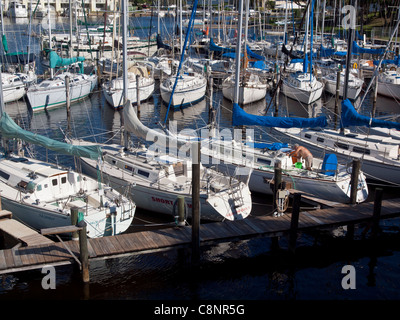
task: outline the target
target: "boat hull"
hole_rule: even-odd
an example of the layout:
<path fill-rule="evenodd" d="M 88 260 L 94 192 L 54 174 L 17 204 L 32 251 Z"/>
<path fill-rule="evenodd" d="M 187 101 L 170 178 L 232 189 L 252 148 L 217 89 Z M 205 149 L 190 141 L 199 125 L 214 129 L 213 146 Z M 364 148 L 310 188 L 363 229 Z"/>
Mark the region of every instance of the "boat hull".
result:
<path fill-rule="evenodd" d="M 287 83 L 287 81 L 283 81 L 282 84 L 282 93 L 286 96 L 292 99 L 306 104 L 310 104 L 321 98 L 323 88 L 322 84 L 314 89 L 310 90 L 303 90 L 292 86 Z"/>
<path fill-rule="evenodd" d="M 178 196 L 184 195 L 186 206 L 186 217 L 190 218 L 192 214 L 192 198 L 191 194 L 184 194 L 167 190 L 163 190 L 153 187 L 137 184 L 131 187 L 130 193 L 132 200 L 136 203 L 137 207 L 155 212 L 174 216 L 178 216 L 177 202 Z M 237 220 L 242 214 L 245 218 L 250 212 L 252 207 L 251 193 L 246 185 L 241 192 L 243 196 L 243 204 L 236 208 L 235 204 L 230 202 L 228 207 L 226 201 L 219 197 L 208 197 L 204 194 L 200 194 L 200 211 L 201 219 L 213 221 L 222 221 L 226 218 L 218 212 L 224 210 L 224 216 L 235 215 Z M 109 182 L 112 187 L 116 190 L 126 190 L 130 183 L 124 178 L 124 173 L 118 169 L 119 176 L 113 174 L 109 174 L 110 170 L 103 170 L 103 178 L 105 182 Z M 93 177 L 97 177 L 97 171 L 89 159 L 81 159 L 82 169 L 86 174 Z M 233 220 L 233 218 L 228 220 Z"/>
<path fill-rule="evenodd" d="M 117 109 L 123 106 L 123 89 L 119 89 L 115 90 L 108 89 L 103 85 L 103 92 L 106 100 L 112 107 Z M 139 88 L 139 93 L 140 101 L 147 100 L 153 93 L 155 89 L 155 83 L 153 79 L 147 79 L 150 80 Z M 137 90 L 136 83 L 134 87 L 129 87 L 127 92 L 129 100 L 133 103 L 137 103 Z"/>
<path fill-rule="evenodd" d="M 267 84 L 260 84 L 254 86 L 246 87 L 248 86 L 243 87 L 243 86 L 239 87 L 239 104 L 243 105 L 258 101 L 264 99 L 266 95 L 267 89 Z M 222 88 L 223 96 L 228 99 L 232 101 L 234 100 L 234 90 L 235 92 L 234 84 L 229 82 L 227 83 L 223 83 Z"/>
<path fill-rule="evenodd" d="M 356 100 L 360 93 L 361 93 L 362 87 L 363 86 L 356 87 L 352 87 L 348 86 L 347 89 L 347 98 L 351 100 Z M 333 95 L 336 95 L 336 82 L 328 80 L 326 80 L 325 83 L 325 91 Z M 339 89 L 339 96 L 343 98 L 343 91 L 344 89 L 342 85 L 341 85 Z"/>
<path fill-rule="evenodd" d="M 54 108 L 66 105 L 66 88 L 61 86 L 56 88 L 46 89 L 31 87 L 27 92 L 27 97 L 30 105 L 33 111 L 40 111 Z M 97 83 L 97 76 L 92 76 L 90 80 L 86 80 L 82 83 L 70 85 L 70 102 L 73 103 L 79 101 L 88 97 L 96 85 Z"/>

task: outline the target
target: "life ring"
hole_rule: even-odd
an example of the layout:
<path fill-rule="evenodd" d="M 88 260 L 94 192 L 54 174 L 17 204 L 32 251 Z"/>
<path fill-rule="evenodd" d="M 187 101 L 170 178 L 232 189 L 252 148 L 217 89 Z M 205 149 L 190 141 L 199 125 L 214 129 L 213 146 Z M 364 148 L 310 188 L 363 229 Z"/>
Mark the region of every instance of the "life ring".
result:
<path fill-rule="evenodd" d="M 396 71 L 396 67 L 392 66 L 390 69 L 390 71 Z"/>
<path fill-rule="evenodd" d="M 353 69 L 357 69 L 358 67 L 357 63 L 353 63 Z"/>

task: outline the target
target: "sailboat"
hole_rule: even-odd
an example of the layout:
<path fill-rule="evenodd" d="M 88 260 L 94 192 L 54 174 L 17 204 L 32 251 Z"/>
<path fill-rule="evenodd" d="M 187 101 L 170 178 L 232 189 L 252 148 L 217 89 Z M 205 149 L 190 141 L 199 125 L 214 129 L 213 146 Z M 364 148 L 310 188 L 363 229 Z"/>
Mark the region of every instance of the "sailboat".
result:
<path fill-rule="evenodd" d="M 137 94 L 139 90 L 139 97 L 140 101 L 146 100 L 153 94 L 155 87 L 155 82 L 154 78 L 150 76 L 146 66 L 134 65 L 129 68 L 128 77 L 128 98 L 133 104 L 138 102 Z M 121 108 L 123 105 L 123 77 L 119 77 L 110 80 L 102 84 L 103 92 L 107 102 L 115 109 Z M 135 78 L 139 75 L 139 79 Z"/>
<path fill-rule="evenodd" d="M 308 54 L 305 54 L 303 65 L 303 72 L 291 73 L 284 78 L 282 82 L 282 92 L 285 96 L 306 104 L 310 104 L 317 100 L 321 97 L 324 85 L 316 79 L 312 72 L 312 58 L 313 52 L 312 48 L 313 40 L 313 13 L 314 1 L 312 1 L 311 10 L 312 10 L 310 18 L 310 5 L 307 9 L 307 26 L 305 36 L 304 52 L 307 52 L 308 48 L 308 26 L 311 25 L 310 50 L 310 63 L 308 59 Z"/>
<path fill-rule="evenodd" d="M 326 129 L 320 130 L 289 128 L 274 128 L 275 131 L 283 134 L 292 141 L 296 142 L 305 146 L 312 152 L 316 154 L 328 152 L 332 152 L 336 154 L 339 161 L 346 161 L 354 159 L 360 159 L 362 164 L 361 168 L 368 178 L 394 184 L 400 184 L 400 156 L 399 142 L 397 139 L 379 134 L 365 134 L 345 129 L 352 126 L 358 126 L 392 128 L 400 129 L 400 123 L 381 120 L 359 115 L 348 98 L 342 102 L 341 126 L 343 130 Z"/>
<path fill-rule="evenodd" d="M 347 84 L 347 97 L 351 100 L 356 100 L 360 94 L 362 89 L 364 81 L 349 72 L 349 78 Z M 324 84 L 324 89 L 332 95 L 336 95 L 337 75 L 336 73 L 331 71 L 328 75 L 323 76 L 322 80 Z M 344 97 L 343 96 L 345 81 L 345 72 L 341 70 L 340 77 L 340 82 L 339 93 L 340 97 Z"/>
<path fill-rule="evenodd" d="M 169 111 L 171 106 L 174 110 L 178 110 L 183 107 L 190 106 L 202 100 L 205 96 L 207 84 L 207 80 L 201 73 L 193 72 L 182 72 L 183 70 L 185 53 L 187 45 L 191 32 L 196 11 L 195 6 L 193 8 L 188 26 L 184 43 L 181 49 L 181 56 L 178 68 L 177 73 L 163 80 L 160 84 L 161 97 L 163 101 L 167 106 Z"/>
<path fill-rule="evenodd" d="M 7 148 L 3 148 L 0 164 L 0 184 L 3 209 L 10 210 L 13 214 L 13 218 L 18 219 L 34 229 L 38 229 L 71 225 L 71 210 L 75 208 L 78 212 L 78 221 L 83 220 L 87 223 L 88 237 L 95 238 L 122 233 L 130 226 L 134 216 L 136 208 L 135 204 L 129 199 L 113 189 L 97 180 L 68 169 L 25 156 L 22 151 L 15 154 L 9 152 Z M 44 137 L 22 129 L 2 110 L 3 101 L 0 101 L 1 107 L 0 132 L 3 139 L 21 139 L 27 142 L 43 146 L 51 150 L 74 156 L 98 158 L 101 154 L 101 150 L 97 147 L 78 147 Z"/>
<path fill-rule="evenodd" d="M 70 58 L 62 58 L 52 49 L 50 40 L 48 52 L 49 56 L 50 78 L 28 88 L 27 95 L 28 101 L 33 111 L 41 111 L 61 106 L 67 104 L 66 83 L 66 77 L 69 77 L 69 97 L 71 103 L 84 99 L 89 96 L 89 95 L 97 85 L 97 75 L 94 73 L 88 75 L 83 73 L 83 65 L 84 57 L 72 57 L 72 49 L 70 52 Z M 54 68 L 59 67 L 71 66 L 77 63 L 80 64 L 80 73 L 63 72 L 61 71 L 54 76 Z M 48 15 L 49 37 L 51 40 L 51 20 L 50 15 Z M 72 31 L 72 21 L 70 18 L 70 27 Z"/>

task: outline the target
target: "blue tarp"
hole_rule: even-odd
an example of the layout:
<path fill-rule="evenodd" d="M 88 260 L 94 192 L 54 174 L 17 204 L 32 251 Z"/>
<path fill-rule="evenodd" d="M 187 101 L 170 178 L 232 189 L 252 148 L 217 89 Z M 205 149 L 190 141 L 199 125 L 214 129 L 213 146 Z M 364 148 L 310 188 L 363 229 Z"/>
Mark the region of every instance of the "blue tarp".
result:
<path fill-rule="evenodd" d="M 336 173 L 337 168 L 338 164 L 337 156 L 334 154 L 326 154 L 323 160 L 323 163 L 321 169 L 321 173 L 322 173 L 328 176 L 334 176 Z"/>
<path fill-rule="evenodd" d="M 228 52 L 235 52 L 235 49 L 233 48 L 228 48 L 219 46 L 214 43 L 213 38 L 210 38 L 210 50 L 212 51 L 225 53 Z"/>
<path fill-rule="evenodd" d="M 361 115 L 357 112 L 352 104 L 349 99 L 345 99 L 347 100 L 342 101 L 341 122 L 341 127 L 358 126 L 375 127 L 390 128 L 394 128 L 400 131 L 400 123 L 396 122 L 392 122 L 373 118 L 367 116 Z"/>
<path fill-rule="evenodd" d="M 400 64 L 400 60 L 398 55 L 394 60 L 390 60 L 388 59 L 382 60 L 382 64 L 394 64 L 399 66 Z M 378 60 L 374 60 L 373 63 L 378 66 L 380 61 Z"/>
<path fill-rule="evenodd" d="M 245 112 L 238 104 L 234 103 L 233 105 L 232 126 L 249 125 L 255 125 L 269 127 L 291 128 L 294 127 L 298 128 L 321 127 L 325 127 L 327 124 L 327 120 L 325 116 L 321 116 L 316 118 L 305 118 L 283 117 L 276 117 L 264 116 L 252 115 Z"/>
<path fill-rule="evenodd" d="M 358 45 L 356 41 L 353 41 L 352 52 L 352 54 L 356 54 L 365 53 L 381 55 L 382 54 L 385 52 L 385 49 L 371 49 L 363 48 Z"/>
<path fill-rule="evenodd" d="M 288 144 L 286 143 L 277 143 L 279 142 L 271 143 L 262 143 L 250 142 L 246 142 L 246 145 L 248 145 L 254 148 L 261 149 L 266 149 L 275 151 L 284 148 L 288 148 Z"/>
<path fill-rule="evenodd" d="M 248 45 L 246 47 L 248 56 L 251 58 L 262 61 L 265 61 L 265 57 L 264 57 L 253 52 Z"/>

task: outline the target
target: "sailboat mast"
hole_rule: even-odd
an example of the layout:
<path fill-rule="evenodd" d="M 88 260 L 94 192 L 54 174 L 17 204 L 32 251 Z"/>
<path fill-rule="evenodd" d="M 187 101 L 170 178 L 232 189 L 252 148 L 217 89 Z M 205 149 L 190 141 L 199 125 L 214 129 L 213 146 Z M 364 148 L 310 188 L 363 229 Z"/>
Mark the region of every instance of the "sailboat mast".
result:
<path fill-rule="evenodd" d="M 128 16 L 128 0 L 122 0 L 123 22 L 123 45 L 122 49 L 123 57 L 123 91 L 124 103 L 128 100 L 128 96 L 127 92 L 128 88 L 128 78 L 127 57 L 127 40 L 128 34 L 127 36 Z"/>
<path fill-rule="evenodd" d="M 52 42 L 51 25 L 51 17 L 50 2 L 51 1 L 47 0 L 48 12 L 48 24 L 49 32 L 48 30 L 49 38 L 49 49 L 52 50 Z M 52 79 L 54 75 L 54 71 L 53 68 L 50 68 L 50 78 Z"/>
<path fill-rule="evenodd" d="M 71 59 L 73 55 L 73 51 L 72 42 L 73 44 L 72 35 L 72 27 L 73 23 L 72 12 L 72 0 L 69 0 L 69 16 L 70 34 L 69 54 Z"/>
<path fill-rule="evenodd" d="M 242 49 L 241 48 L 242 33 L 243 25 L 242 27 L 243 21 L 243 0 L 239 0 L 239 18 L 238 23 L 239 23 L 237 40 L 236 49 L 236 56 L 235 77 L 235 84 L 234 97 L 233 102 L 237 104 L 239 103 L 239 82 L 240 72 L 240 57 Z"/>
<path fill-rule="evenodd" d="M 345 84 L 343 88 L 344 89 L 343 94 L 343 100 L 346 100 L 348 95 L 348 85 L 350 68 L 352 51 L 353 41 L 354 36 L 353 35 L 353 26 L 357 25 L 356 24 L 355 21 L 350 21 L 350 27 L 348 31 L 348 38 L 347 51 L 346 64 L 345 77 L 344 81 Z M 353 0 L 353 5 L 356 9 L 357 7 L 357 0 Z M 355 15 L 354 17 L 350 17 L 350 19 L 355 19 Z"/>

